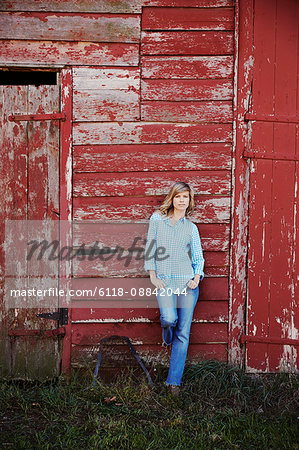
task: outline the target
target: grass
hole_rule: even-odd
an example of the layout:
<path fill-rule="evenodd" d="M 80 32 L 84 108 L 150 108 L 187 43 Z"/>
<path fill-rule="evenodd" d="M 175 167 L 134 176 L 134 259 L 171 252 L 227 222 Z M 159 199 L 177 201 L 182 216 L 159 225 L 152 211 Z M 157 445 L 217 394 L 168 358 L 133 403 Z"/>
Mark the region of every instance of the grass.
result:
<path fill-rule="evenodd" d="M 91 374 L 82 378 L 74 373 L 68 382 L 62 379 L 42 384 L 3 381 L 0 385 L 0 449 L 186 449 L 299 449 L 298 432 L 298 390 L 299 384 L 298 375 L 284 373 L 280 374 L 256 375 L 246 374 L 239 368 L 215 361 L 206 361 L 185 368 L 181 396 L 177 398 L 172 397 L 164 383 L 168 369 L 157 369 L 154 390 L 149 387 L 145 378 L 137 383 L 133 372 L 126 376 L 119 377 L 113 384 L 107 385 L 99 381 L 94 387 Z"/>

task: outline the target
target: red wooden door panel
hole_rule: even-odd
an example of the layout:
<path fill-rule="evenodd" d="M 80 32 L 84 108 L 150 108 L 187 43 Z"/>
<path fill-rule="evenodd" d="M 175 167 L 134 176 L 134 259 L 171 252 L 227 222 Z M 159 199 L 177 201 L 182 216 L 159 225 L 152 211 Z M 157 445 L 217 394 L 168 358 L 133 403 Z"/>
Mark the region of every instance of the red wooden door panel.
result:
<path fill-rule="evenodd" d="M 298 66 L 299 60 L 298 37 L 299 5 L 296 0 L 261 0 L 254 3 L 254 37 L 252 95 L 249 118 L 249 144 L 243 155 L 250 158 L 250 173 L 248 275 L 246 349 L 246 367 L 249 372 L 261 372 L 296 371 L 298 364 L 298 315 L 296 316 L 299 295 L 298 284 L 298 245 L 295 240 L 298 229 L 298 178 L 299 174 L 298 161 L 299 152 L 298 127 Z M 284 342 L 281 338 L 290 340 Z"/>
<path fill-rule="evenodd" d="M 6 237 L 4 231 L 5 220 L 18 221 L 17 229 L 23 229 L 20 225 L 21 221 L 38 227 L 40 240 L 46 238 L 51 241 L 55 227 L 48 227 L 49 220 L 59 222 L 59 124 L 53 120 L 45 121 L 9 121 L 11 114 L 26 114 L 58 112 L 60 108 L 60 84 L 41 86 L 25 85 L 14 86 L 10 85 L 1 86 L 1 176 L 2 182 L 0 215 L 1 225 L 1 263 L 2 285 L 0 304 L 1 319 L 1 365 L 2 375 L 17 378 L 42 379 L 51 378 L 59 374 L 60 366 L 61 343 L 57 337 L 46 336 L 49 330 L 56 328 L 56 322 L 36 317 L 38 313 L 52 312 L 58 307 L 58 298 L 53 297 L 53 308 L 38 307 L 36 297 L 25 295 L 23 308 L 19 297 L 14 304 L 8 290 L 4 291 L 4 281 L 8 279 L 8 262 L 11 258 L 7 250 L 8 236 L 13 239 L 10 250 L 16 253 L 14 275 L 18 275 L 14 282 L 16 289 L 45 288 L 47 283 L 52 287 L 57 287 L 58 277 L 58 261 L 51 262 L 52 281 L 43 276 L 45 268 L 43 260 L 28 260 L 24 266 L 25 259 L 20 250 L 22 243 L 13 236 L 14 228 L 6 223 Z M 25 246 L 30 236 L 28 230 L 24 236 Z M 46 332 L 44 336 L 39 335 L 41 331 Z"/>

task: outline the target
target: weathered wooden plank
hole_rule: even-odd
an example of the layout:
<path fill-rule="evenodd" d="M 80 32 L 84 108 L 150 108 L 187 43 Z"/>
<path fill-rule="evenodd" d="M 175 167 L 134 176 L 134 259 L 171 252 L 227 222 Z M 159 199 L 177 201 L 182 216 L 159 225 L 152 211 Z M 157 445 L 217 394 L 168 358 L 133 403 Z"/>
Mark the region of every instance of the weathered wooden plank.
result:
<path fill-rule="evenodd" d="M 112 121 L 135 121 L 140 119 L 140 96 L 139 92 L 119 90 L 88 90 L 80 92 L 74 90 L 73 97 L 73 121 L 95 121 L 99 122 Z"/>
<path fill-rule="evenodd" d="M 73 246 L 76 247 L 84 246 L 86 248 L 91 248 L 97 242 L 97 246 L 110 247 L 120 246 L 125 249 L 131 248 L 135 240 L 137 247 L 144 246 L 147 236 L 148 224 L 144 223 L 97 223 L 83 222 L 73 224 Z M 198 227 L 201 239 L 203 250 L 216 251 L 226 251 L 229 247 L 229 226 L 225 224 L 199 224 Z"/>
<path fill-rule="evenodd" d="M 0 286 L 0 374 L 5 377 L 11 375 L 12 355 L 12 348 L 8 332 L 14 322 L 18 317 L 18 313 L 9 307 L 9 296 L 5 295 L 5 277 L 9 269 L 9 265 L 7 255 L 9 248 L 6 241 L 11 234 L 7 225 L 5 228 L 5 220 L 25 220 L 27 211 L 26 205 L 27 189 L 27 163 L 26 159 L 27 151 L 27 127 L 25 123 L 16 124 L 8 121 L 8 117 L 13 109 L 27 110 L 28 104 L 28 94 L 27 89 L 18 89 L 17 86 L 0 86 L 0 119 L 1 169 L 1 182 L 0 189 L 1 193 L 0 212 Z M 20 285 L 20 270 L 26 263 L 24 254 L 22 260 L 17 252 L 19 250 L 12 244 L 12 259 L 16 256 L 15 260 L 19 262 L 14 272 L 16 279 L 16 283 Z M 14 177 L 17 172 L 18 177 Z"/>
<path fill-rule="evenodd" d="M 74 220 L 98 220 L 103 222 L 110 221 L 129 222 L 133 220 L 142 222 L 149 218 L 154 208 L 158 206 L 162 201 L 162 197 L 156 197 L 139 198 L 141 197 L 109 198 L 74 198 Z M 196 196 L 197 205 L 193 215 L 194 221 L 206 223 L 228 223 L 230 219 L 230 197 L 220 196 Z"/>
<path fill-rule="evenodd" d="M 258 151 L 273 158 L 273 161 L 253 160 L 251 164 L 251 183 L 250 232 L 248 290 L 248 335 L 275 337 L 295 337 L 296 332 L 293 328 L 293 298 L 294 288 L 292 270 L 292 265 L 295 242 L 294 237 L 294 201 L 296 188 L 295 181 L 295 161 L 275 161 L 275 153 L 294 156 L 295 142 L 294 125 L 262 123 L 252 123 L 252 152 Z M 262 1 L 255 4 L 254 31 L 254 41 L 258 43 L 254 49 L 253 81 L 252 88 L 252 108 L 255 115 L 263 114 L 292 115 L 296 114 L 295 98 L 292 93 L 297 82 L 297 59 L 298 49 L 297 28 L 299 8 L 296 2 L 277 2 L 276 8 L 269 8 L 268 2 Z M 296 362 L 292 348 L 287 346 L 258 343 L 250 343 L 247 347 L 247 371 L 276 372 L 282 370 L 295 370 Z M 287 76 L 281 69 L 289 60 Z"/>
<path fill-rule="evenodd" d="M 294 266 L 296 247 L 298 252 L 296 221 L 298 197 L 298 180 L 296 172 L 299 163 L 294 161 L 274 161 L 272 167 L 272 218 L 271 255 L 271 276 L 269 281 L 271 298 L 269 320 L 269 336 L 299 339 L 299 330 L 294 323 L 298 306 L 298 296 L 295 295 L 296 273 Z M 274 80 L 274 108 L 275 114 L 290 116 L 295 115 L 298 110 L 297 97 L 293 94 L 297 91 L 298 96 L 299 50 L 298 41 L 299 5 L 296 0 L 287 0 L 283 2 L 277 2 L 276 14 Z M 269 354 L 269 365 L 270 371 L 285 371 L 294 372 L 298 371 L 299 363 L 298 348 L 289 346 L 272 345 Z M 296 144 L 296 136 L 298 140 L 298 125 L 274 124 L 273 137 L 273 145 L 274 155 L 278 153 L 290 156 L 299 152 L 299 148 Z M 283 66 L 288 67 L 287 71 L 283 70 Z M 297 274 L 297 287 L 299 279 Z"/>
<path fill-rule="evenodd" d="M 128 253 L 118 249 L 116 254 L 112 249 L 107 249 L 107 253 L 103 254 L 98 254 L 98 257 L 91 260 L 87 258 L 83 260 L 76 258 L 73 259 L 72 270 L 73 277 L 101 277 L 128 276 L 132 277 L 141 276 L 145 276 L 148 274 L 144 269 L 144 259 L 141 259 L 140 254 L 133 253 L 131 258 L 127 258 Z M 217 270 L 217 269 L 228 265 L 228 252 L 215 252 L 207 251 L 204 253 L 205 263 L 205 274 L 209 275 L 210 268 L 213 268 L 215 274 L 221 274 L 222 272 Z"/>
<path fill-rule="evenodd" d="M 139 292 L 140 287 L 144 289 L 153 287 L 148 277 L 130 278 L 117 277 L 113 278 L 72 278 L 71 287 L 74 291 L 74 296 L 72 296 L 72 305 L 87 308 L 118 308 L 124 307 L 142 308 L 146 307 L 145 303 L 149 302 L 152 309 L 157 307 L 156 299 L 154 294 L 150 297 L 153 301 L 144 297 L 144 293 Z M 200 301 L 227 301 L 228 297 L 228 278 L 213 278 L 205 277 L 200 284 L 200 290 L 199 297 Z M 121 300 L 114 300 L 112 303 L 113 297 L 106 295 L 103 297 L 99 297 L 99 288 L 103 288 L 105 294 L 110 293 L 110 294 L 117 293 L 119 289 L 123 289 L 122 293 Z M 136 293 L 131 291 L 132 288 L 136 289 Z M 87 296 L 86 291 L 91 291 Z M 100 303 L 97 299 L 103 299 Z"/>
<path fill-rule="evenodd" d="M 128 309 L 118 308 L 108 309 L 93 307 L 85 308 L 83 303 L 75 300 L 72 304 L 72 322 L 83 323 L 81 322 L 96 323 L 110 323 L 117 322 L 121 323 L 152 322 L 160 322 L 160 313 L 157 301 L 156 304 L 156 308 L 132 308 Z M 228 305 L 227 301 L 203 301 L 199 298 L 198 302 L 194 311 L 193 318 L 193 322 L 228 322 Z"/>
<path fill-rule="evenodd" d="M 233 39 L 233 33 L 229 32 L 220 32 L 208 31 L 204 32 L 200 31 L 190 31 L 186 32 L 182 31 L 178 32 L 174 31 L 166 32 L 146 32 L 142 31 L 141 52 L 144 55 L 227 55 L 233 53 L 234 44 Z"/>
<path fill-rule="evenodd" d="M 145 30 L 227 30 L 234 30 L 234 8 L 210 8 L 206 9 L 192 8 L 170 8 L 144 7 L 142 15 L 142 29 Z"/>
<path fill-rule="evenodd" d="M 0 33 L 1 39 L 9 39 L 55 41 L 103 42 L 138 43 L 140 38 L 140 20 L 138 16 L 128 15 L 117 16 L 115 15 L 81 14 L 47 13 L 7 12 L 0 13 Z"/>
<path fill-rule="evenodd" d="M 1 175 L 5 188 L 1 205 L 1 253 L 5 249 L 4 244 L 4 219 L 14 220 L 19 225 L 28 218 L 32 220 L 53 219 L 53 207 L 58 214 L 58 171 L 59 137 L 58 126 L 51 122 L 40 124 L 27 122 L 13 123 L 8 121 L 8 116 L 13 112 L 31 113 L 59 109 L 59 86 L 36 87 L 32 86 L 1 86 L 1 141 L 3 169 Z M 36 313 L 49 312 L 44 308 L 36 309 L 36 299 L 26 295 L 21 304 L 19 297 L 16 301 L 17 309 L 12 297 L 6 291 L 6 296 L 1 295 L 0 313 L 1 327 L 1 374 L 14 377 L 37 379 L 44 379 L 59 375 L 60 356 L 58 342 L 52 339 L 25 338 L 21 336 L 11 341 L 7 336 L 10 328 L 23 330 L 44 328 L 44 322 L 36 317 Z M 25 255 L 16 244 L 19 235 L 13 235 L 14 230 L 11 224 L 6 229 L 7 237 L 11 237 L 10 246 L 6 247 L 6 264 L 4 268 L 4 253 L 1 254 L 1 275 L 13 275 L 18 289 L 30 288 L 34 281 L 31 276 L 36 273 L 45 277 L 38 279 L 38 288 L 44 287 L 47 282 L 47 274 L 41 261 L 33 266 L 32 261 L 26 261 Z M 24 226 L 25 231 L 20 237 L 25 244 L 30 240 L 31 227 Z M 51 231 L 42 222 L 39 237 L 43 237 L 44 231 L 52 239 Z M 45 264 L 54 268 L 54 274 L 58 274 L 57 269 L 58 263 L 49 262 Z M 14 263 L 13 271 L 9 274 L 10 264 L 9 260 Z M 4 294 L 4 276 L 2 276 L 1 289 Z M 55 323 L 48 323 L 47 329 L 56 327 Z M 52 286 L 58 280 L 54 278 L 50 281 Z M 54 308 L 58 300 L 54 299 Z"/>
<path fill-rule="evenodd" d="M 298 2 L 291 0 L 277 3 L 277 24 L 276 31 L 275 74 L 274 88 L 275 92 L 275 103 L 274 107 L 275 113 L 288 116 L 296 115 L 298 111 L 298 107 L 294 93 L 298 90 L 298 55 L 299 51 L 298 42 L 298 29 L 299 11 Z M 288 67 L 288 70 L 283 70 L 283 67 Z"/>
<path fill-rule="evenodd" d="M 292 268 L 294 248 L 297 244 L 294 238 L 296 233 L 294 226 L 294 202 L 297 188 L 295 186 L 295 162 L 287 161 L 274 161 L 272 169 L 272 183 L 271 240 L 269 292 L 270 302 L 270 306 L 268 324 L 268 330 L 269 336 L 273 337 L 298 338 L 298 330 L 293 330 L 293 290 L 294 290 Z M 291 349 L 285 346 L 277 345 L 272 345 L 268 354 L 270 371 L 276 371 L 293 370 L 298 361 L 297 354 L 293 361 L 293 353 Z"/>
<path fill-rule="evenodd" d="M 140 86 L 140 69 L 131 67 L 127 68 L 107 68 L 75 67 L 73 70 L 73 86 L 75 91 L 102 90 L 118 90 L 116 91 L 125 90 L 139 90 Z"/>
<path fill-rule="evenodd" d="M 41 240 L 45 238 L 50 241 L 58 238 L 58 228 L 53 225 L 49 226 L 48 220 L 57 222 L 59 214 L 59 123 L 54 121 L 42 122 L 27 122 L 27 171 L 28 175 L 27 186 L 27 219 L 34 222 L 29 222 L 27 241 L 33 236 Z M 15 344 L 16 354 L 14 358 L 13 376 L 44 380 L 59 375 L 61 356 L 59 347 L 58 338 L 47 339 L 27 337 L 28 338 L 16 338 L 19 342 Z M 34 258 L 27 261 L 26 271 L 28 275 L 26 288 L 46 288 L 58 286 L 59 262 L 46 259 L 37 260 Z M 27 296 L 26 307 L 19 316 L 18 329 L 56 329 L 56 324 L 51 321 L 45 324 L 44 319 L 37 318 L 37 314 L 55 311 L 58 306 L 58 298 L 54 297 L 50 298 L 44 297 L 40 308 L 35 307 L 38 305 L 36 298 Z M 28 104 L 26 113 L 30 114 L 38 112 L 43 113 L 58 112 L 60 108 L 60 85 L 50 86 L 35 86 L 21 87 L 28 90 Z M 53 279 L 47 279 L 49 274 L 53 275 Z"/>
<path fill-rule="evenodd" d="M 233 77 L 233 56 L 182 56 L 178 57 L 174 56 L 142 56 L 141 60 L 142 78 L 176 79 L 186 79 L 229 78 Z"/>
<path fill-rule="evenodd" d="M 180 101 L 195 100 L 232 100 L 233 90 L 232 80 L 152 80 L 142 80 L 141 85 L 141 99 L 150 101 L 157 100 Z"/>
<path fill-rule="evenodd" d="M 28 122 L 27 130 L 28 134 L 28 155 L 29 161 L 28 172 L 28 220 L 42 220 L 46 218 L 57 220 L 57 215 L 59 212 L 59 126 L 57 121 L 53 121 L 32 122 Z M 28 113 L 51 113 L 60 111 L 59 90 L 59 85 L 41 86 L 37 87 L 33 86 L 28 86 Z"/>
<path fill-rule="evenodd" d="M 73 98 L 73 119 L 79 121 L 109 121 L 122 120 L 131 121 L 140 119 L 140 106 L 139 102 L 140 96 L 140 71 L 136 68 L 119 69 L 85 68 L 75 68 L 73 72 L 74 87 Z"/>
<path fill-rule="evenodd" d="M 268 2 L 262 1 L 256 7 L 254 21 L 254 40 L 260 44 L 254 47 L 253 81 L 252 88 L 254 90 L 251 102 L 252 111 L 264 114 L 274 114 L 274 95 L 275 69 L 274 63 L 275 59 L 276 33 L 276 26 L 274 25 L 276 21 L 276 8 L 269 8 Z M 268 60 L 268 64 L 264 63 Z"/>
<path fill-rule="evenodd" d="M 198 7 L 202 8 L 209 7 L 234 7 L 234 0 L 142 0 L 143 6 L 149 6 L 172 7 Z"/>
<path fill-rule="evenodd" d="M 207 269 L 207 271 L 206 275 L 210 277 L 228 277 L 229 275 L 229 267 L 227 266 L 223 266 L 215 267 L 211 266 L 211 267 Z"/>
<path fill-rule="evenodd" d="M 293 265 L 292 269 L 293 273 L 293 304 L 292 306 L 293 314 L 292 337 L 296 337 L 299 338 L 298 334 L 299 326 L 299 305 L 296 299 L 299 299 L 299 280 L 298 275 L 296 276 L 299 272 L 299 247 L 298 242 L 293 251 Z M 299 197 L 297 194 L 294 199 L 294 238 L 297 234 L 297 230 L 299 230 Z M 296 189 L 298 189 L 299 171 L 299 166 L 298 161 L 295 165 Z M 299 149 L 299 133 L 297 133 L 297 149 Z M 293 361 L 296 356 L 294 348 Z M 297 370 L 299 366 L 299 362 L 297 362 Z M 298 99 L 299 97 L 299 90 L 298 92 Z"/>
<path fill-rule="evenodd" d="M 232 138 L 232 128 L 230 124 L 223 124 L 219 125 L 213 124 L 191 124 L 185 123 L 180 124 L 158 123 L 124 123 L 120 122 L 116 123 L 75 123 L 73 130 L 73 143 L 76 145 L 109 144 L 170 143 L 187 143 L 210 142 L 230 142 Z"/>
<path fill-rule="evenodd" d="M 173 182 L 181 180 L 181 174 L 176 172 L 175 173 L 165 172 L 154 172 L 146 173 L 133 172 L 126 174 L 115 173 L 112 179 L 110 173 L 75 173 L 73 179 L 73 193 L 74 197 L 85 197 L 128 196 L 133 195 L 137 196 L 148 195 L 162 195 L 166 192 L 169 185 L 169 179 Z M 184 175 L 192 185 L 196 193 L 205 194 L 214 194 L 230 195 L 230 182 L 231 174 L 227 171 L 187 171 Z"/>
<path fill-rule="evenodd" d="M 73 166 L 74 172 L 99 172 L 103 171 L 110 172 L 122 172 L 131 171 L 133 166 L 138 171 L 177 171 L 209 169 L 231 169 L 231 145 L 220 143 L 206 143 L 204 144 L 163 144 L 115 145 L 105 145 L 81 146 L 75 145 L 73 148 Z"/>
<path fill-rule="evenodd" d="M 88 65 L 92 64 L 110 66 L 137 66 L 139 59 L 139 48 L 138 44 L 109 43 L 62 42 L 44 41 L 31 41 L 3 40 L 1 43 L 1 55 L 2 65 L 8 64 L 21 65 L 32 65 L 45 67 L 49 66 L 78 65 Z"/>
<path fill-rule="evenodd" d="M 189 360 L 191 362 L 211 359 L 215 359 L 221 361 L 227 361 L 227 344 L 214 344 L 210 343 L 206 344 L 193 344 L 191 343 L 188 348 L 188 353 L 186 363 L 187 365 Z M 159 345 L 139 345 L 138 341 L 133 344 L 137 346 L 138 354 L 142 359 L 146 365 L 152 367 L 156 365 L 161 366 L 169 367 L 170 353 L 171 349 L 163 348 Z M 95 367 L 99 351 L 100 351 L 99 346 L 94 345 L 86 346 L 78 346 L 74 345 L 72 349 L 72 367 L 74 370 L 79 368 L 90 370 L 91 367 Z M 101 378 L 101 370 L 106 367 L 106 363 L 102 362 L 99 373 L 99 378 Z M 114 374 L 114 368 L 109 366 L 109 380 L 113 371 Z M 118 345 L 117 351 L 123 353 L 123 349 Z M 115 370 L 116 374 L 119 373 L 119 363 L 118 366 Z"/>
<path fill-rule="evenodd" d="M 54 224 L 58 220 L 60 212 L 59 203 L 59 167 L 60 163 L 59 156 L 60 145 L 59 138 L 59 124 L 56 120 L 38 122 L 30 120 L 27 124 L 27 134 L 28 138 L 27 149 L 28 169 L 27 192 L 27 219 L 31 221 L 28 226 L 28 241 L 32 235 L 34 239 L 53 241 L 59 237 L 58 227 Z M 30 114 L 38 112 L 43 113 L 60 112 L 60 85 L 48 85 L 23 87 L 28 90 L 28 103 L 27 112 Z M 27 261 L 26 272 L 30 278 L 27 282 L 27 287 L 37 284 L 37 288 L 45 288 L 58 286 L 59 261 L 45 258 L 38 259 L 34 257 Z M 48 307 L 56 309 L 58 305 L 58 299 L 54 297 L 43 301 Z M 32 323 L 37 322 L 42 325 L 44 320 L 38 320 L 34 314 L 31 318 Z M 28 305 L 27 324 L 31 315 L 30 301 Z M 50 275 L 54 276 L 52 280 L 46 280 Z M 38 282 L 36 283 L 33 277 L 37 277 Z M 43 221 L 54 221 L 43 224 Z M 36 306 L 35 298 L 32 304 Z M 43 274 L 43 280 L 39 279 Z"/>
<path fill-rule="evenodd" d="M 232 102 L 222 102 L 224 101 L 212 102 L 170 102 L 154 101 L 152 102 L 144 102 L 141 106 L 141 119 L 145 121 L 186 122 L 208 122 L 227 123 L 232 122 L 233 116 Z"/>
<path fill-rule="evenodd" d="M 134 346 L 137 342 L 140 344 L 162 344 L 161 327 L 159 323 L 128 323 L 122 324 L 116 323 L 110 324 L 79 324 L 73 324 L 72 343 L 78 345 L 89 345 L 98 343 L 102 338 L 114 335 L 124 335 L 130 338 Z M 227 325 L 224 323 L 193 323 L 191 327 L 190 338 L 190 343 L 204 343 L 208 342 L 217 343 L 223 343 L 227 342 Z"/>
<path fill-rule="evenodd" d="M 229 226 L 225 224 L 201 224 L 197 225 L 199 230 L 202 244 L 204 249 L 215 251 L 225 251 L 229 249 L 229 243 L 230 235 Z"/>
<path fill-rule="evenodd" d="M 48 0 L 26 0 L 26 3 L 22 0 L 2 0 L 0 3 L 0 11 L 43 11 L 62 12 L 101 13 L 141 13 L 142 6 L 191 7 L 209 8 L 214 7 L 230 7 L 234 6 L 234 0 L 120 0 L 76 0 L 76 3 L 72 0 L 51 0 L 50 4 Z"/>
<path fill-rule="evenodd" d="M 2 0 L 0 3 L 0 11 L 36 11 L 59 12 L 96 13 L 141 13 L 142 4 L 142 0 L 75 0 L 77 1 L 69 0 L 51 0 L 51 3 L 47 0 Z"/>

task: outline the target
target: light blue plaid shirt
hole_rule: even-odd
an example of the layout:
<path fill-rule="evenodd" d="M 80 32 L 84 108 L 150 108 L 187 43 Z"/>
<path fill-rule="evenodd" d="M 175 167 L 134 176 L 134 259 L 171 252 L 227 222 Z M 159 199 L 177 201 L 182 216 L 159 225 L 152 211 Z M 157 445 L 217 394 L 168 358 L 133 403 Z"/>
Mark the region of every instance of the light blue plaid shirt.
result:
<path fill-rule="evenodd" d="M 171 288 L 174 291 L 178 289 L 181 290 L 185 288 L 189 280 L 193 278 L 195 274 L 199 274 L 201 280 L 204 276 L 203 268 L 204 266 L 204 261 L 200 237 L 197 226 L 185 217 L 177 221 L 175 225 L 171 225 L 168 217 L 161 216 L 159 212 L 154 212 L 150 219 L 145 252 L 146 257 L 144 265 L 145 271 L 155 270 L 157 277 L 165 282 L 167 288 Z M 155 255 L 155 253 L 159 247 L 166 249 L 164 254 L 159 253 Z"/>

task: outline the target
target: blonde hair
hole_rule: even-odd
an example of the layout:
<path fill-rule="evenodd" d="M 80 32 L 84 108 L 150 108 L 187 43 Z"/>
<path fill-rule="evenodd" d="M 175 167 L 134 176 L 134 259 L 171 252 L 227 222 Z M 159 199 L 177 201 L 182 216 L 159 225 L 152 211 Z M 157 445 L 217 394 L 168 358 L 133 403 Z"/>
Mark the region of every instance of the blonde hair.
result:
<path fill-rule="evenodd" d="M 190 192 L 189 193 L 189 204 L 186 210 L 185 216 L 186 215 L 187 216 L 193 212 L 194 208 L 194 192 L 190 185 L 184 182 L 177 182 L 172 185 L 172 186 L 165 199 L 160 207 L 160 211 L 161 215 L 166 216 L 168 216 L 173 213 L 174 208 L 173 205 L 173 199 L 177 194 L 186 191 Z"/>

